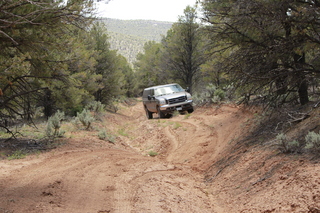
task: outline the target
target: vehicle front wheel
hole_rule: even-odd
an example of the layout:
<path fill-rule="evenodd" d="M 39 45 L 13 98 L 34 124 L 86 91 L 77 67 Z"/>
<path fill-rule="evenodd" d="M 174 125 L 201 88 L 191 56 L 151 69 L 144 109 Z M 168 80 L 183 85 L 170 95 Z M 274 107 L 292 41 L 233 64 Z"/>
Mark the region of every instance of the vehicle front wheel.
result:
<path fill-rule="evenodd" d="M 146 106 L 144 107 L 145 109 L 146 115 L 148 119 L 152 119 L 153 118 L 152 114 L 154 114 L 148 110 Z"/>
<path fill-rule="evenodd" d="M 187 110 L 189 114 L 193 112 L 195 110 L 192 108 L 188 110 Z"/>
<path fill-rule="evenodd" d="M 160 107 L 157 107 L 157 113 L 160 119 L 161 118 L 165 118 L 165 114 L 160 110 Z"/>

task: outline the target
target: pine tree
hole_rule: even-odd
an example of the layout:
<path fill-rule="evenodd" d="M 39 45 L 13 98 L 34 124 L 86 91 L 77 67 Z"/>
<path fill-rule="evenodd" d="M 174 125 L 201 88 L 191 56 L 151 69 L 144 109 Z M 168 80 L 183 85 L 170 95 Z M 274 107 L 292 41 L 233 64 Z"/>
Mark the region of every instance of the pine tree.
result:
<path fill-rule="evenodd" d="M 206 46 L 202 36 L 200 24 L 197 21 L 197 16 L 196 9 L 189 6 L 184 10 L 184 16 L 180 17 L 179 21 L 177 23 L 173 24 L 172 28 L 168 31 L 167 36 L 163 39 L 162 43 L 164 47 L 163 59 L 163 63 L 164 67 L 162 68 L 173 80 L 178 82 L 184 87 L 189 87 L 191 91 L 194 85 L 200 77 L 200 68 L 202 64 L 204 64 L 207 59 L 206 56 Z"/>

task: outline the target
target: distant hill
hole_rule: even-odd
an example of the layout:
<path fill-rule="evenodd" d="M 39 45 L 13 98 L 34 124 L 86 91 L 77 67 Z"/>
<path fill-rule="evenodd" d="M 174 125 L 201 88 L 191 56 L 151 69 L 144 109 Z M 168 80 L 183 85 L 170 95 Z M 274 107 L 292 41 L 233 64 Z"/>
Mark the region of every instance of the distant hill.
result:
<path fill-rule="evenodd" d="M 171 27 L 173 23 L 169 22 L 165 22 L 148 20 L 124 20 L 104 18 L 100 20 L 105 23 L 110 37 L 109 42 L 110 40 L 111 48 L 112 49 L 118 50 L 118 53 L 126 57 L 129 62 L 132 63 L 136 60 L 136 57 L 139 52 L 143 52 L 143 48 L 144 44 L 148 41 L 155 41 L 160 42 L 163 34 L 165 36 L 167 32 Z"/>

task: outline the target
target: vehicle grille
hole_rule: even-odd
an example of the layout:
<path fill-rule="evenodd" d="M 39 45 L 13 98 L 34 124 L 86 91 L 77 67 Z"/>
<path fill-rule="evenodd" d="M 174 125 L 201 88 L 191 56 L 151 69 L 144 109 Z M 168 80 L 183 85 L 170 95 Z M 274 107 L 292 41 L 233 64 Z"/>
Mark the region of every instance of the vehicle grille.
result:
<path fill-rule="evenodd" d="M 184 102 L 186 100 L 186 96 L 179 96 L 181 97 L 171 98 L 173 99 L 168 99 L 169 104 L 172 104 Z"/>

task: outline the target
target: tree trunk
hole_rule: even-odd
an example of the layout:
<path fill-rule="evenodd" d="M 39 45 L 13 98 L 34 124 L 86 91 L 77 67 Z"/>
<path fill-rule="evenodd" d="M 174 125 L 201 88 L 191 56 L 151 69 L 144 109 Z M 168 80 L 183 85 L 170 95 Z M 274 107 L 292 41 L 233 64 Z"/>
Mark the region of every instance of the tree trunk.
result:
<path fill-rule="evenodd" d="M 53 115 L 54 109 L 53 110 L 54 106 L 54 101 L 53 99 L 51 89 L 50 91 L 49 89 L 45 91 L 43 99 L 43 103 L 42 104 L 44 108 L 43 112 L 47 119 L 51 116 Z"/>
<path fill-rule="evenodd" d="M 298 90 L 299 100 L 301 105 L 307 104 L 309 102 L 308 93 L 308 84 L 305 75 L 304 75 L 301 70 L 301 73 L 297 75 L 298 81 Z M 298 69 L 303 70 L 303 66 L 305 63 L 305 54 L 303 53 L 302 55 L 296 54 L 294 56 L 294 60 Z"/>
<path fill-rule="evenodd" d="M 99 90 L 95 92 L 95 101 L 103 102 L 102 101 L 102 89 L 97 89 Z"/>
<path fill-rule="evenodd" d="M 308 91 L 308 84 L 306 79 L 304 78 L 300 81 L 298 92 L 299 96 L 300 104 L 303 105 L 307 104 L 309 102 Z"/>
<path fill-rule="evenodd" d="M 192 94 L 193 86 L 192 82 L 193 80 L 191 75 L 190 74 L 187 78 L 187 87 L 189 88 L 190 94 Z"/>

